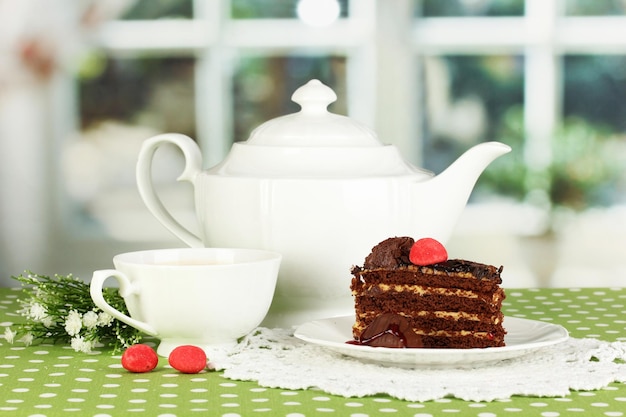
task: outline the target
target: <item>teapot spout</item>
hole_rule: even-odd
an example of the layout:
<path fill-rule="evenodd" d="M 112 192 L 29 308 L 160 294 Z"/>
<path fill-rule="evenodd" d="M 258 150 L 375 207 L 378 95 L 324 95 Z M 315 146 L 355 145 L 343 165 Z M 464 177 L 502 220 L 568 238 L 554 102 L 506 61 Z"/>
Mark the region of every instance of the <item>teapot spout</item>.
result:
<path fill-rule="evenodd" d="M 431 222 L 430 230 L 425 230 L 424 236 L 434 237 L 442 242 L 446 242 L 452 233 L 452 231 L 466 204 L 477 180 L 480 175 L 493 160 L 511 151 L 511 147 L 502 143 L 493 141 L 479 144 L 469 149 L 440 174 L 431 179 L 421 183 L 417 188 L 421 191 L 415 193 L 416 198 L 414 206 L 420 219 L 435 219 Z M 425 197 L 429 201 L 424 201 Z"/>

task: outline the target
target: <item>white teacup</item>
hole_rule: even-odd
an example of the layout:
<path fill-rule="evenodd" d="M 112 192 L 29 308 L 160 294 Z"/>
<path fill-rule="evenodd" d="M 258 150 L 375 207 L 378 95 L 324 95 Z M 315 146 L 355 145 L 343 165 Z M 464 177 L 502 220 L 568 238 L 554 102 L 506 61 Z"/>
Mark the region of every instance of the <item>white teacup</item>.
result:
<path fill-rule="evenodd" d="M 212 346 L 232 344 L 258 326 L 267 314 L 274 295 L 281 258 L 280 254 L 264 250 L 219 248 L 181 248 L 139 251 L 116 255 L 113 260 L 116 269 L 94 271 L 90 288 L 92 299 L 99 308 L 125 323 L 159 339 L 158 354 L 166 357 L 175 347 L 185 344 L 197 345 L 208 352 Z M 119 281 L 119 290 L 126 303 L 130 317 L 108 304 L 103 297 L 103 285 L 110 276 Z"/>

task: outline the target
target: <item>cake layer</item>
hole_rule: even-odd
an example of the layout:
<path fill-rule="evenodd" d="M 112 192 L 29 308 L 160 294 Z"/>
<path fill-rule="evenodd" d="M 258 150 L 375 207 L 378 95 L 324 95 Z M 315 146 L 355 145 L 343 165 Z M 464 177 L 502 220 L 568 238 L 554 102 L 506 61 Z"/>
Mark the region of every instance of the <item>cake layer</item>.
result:
<path fill-rule="evenodd" d="M 418 294 L 390 291 L 364 291 L 354 293 L 355 305 L 357 309 L 357 313 L 361 312 L 372 311 L 404 312 L 407 316 L 409 312 L 432 311 L 459 311 L 467 313 L 490 314 L 500 310 L 502 303 L 502 296 L 496 298 L 495 304 L 492 299 L 460 297 L 452 295 L 438 294 Z"/>
<path fill-rule="evenodd" d="M 455 335 L 466 334 L 489 334 L 493 335 L 504 334 L 502 326 L 503 318 L 503 314 L 499 312 L 493 315 L 478 315 L 478 320 L 456 317 L 451 314 L 438 315 L 431 313 L 407 316 L 404 311 L 401 315 L 405 317 L 411 327 L 416 333 L 429 335 L 440 334 Z M 375 311 L 371 311 L 360 314 L 357 312 L 356 321 L 353 328 L 353 335 L 357 337 L 382 313 Z"/>
<path fill-rule="evenodd" d="M 504 340 L 505 332 L 501 325 L 493 325 L 489 323 L 481 322 L 468 325 L 468 323 L 456 323 L 452 321 L 448 321 L 445 323 L 431 323 L 431 324 L 410 318 L 407 318 L 410 325 L 414 333 L 420 337 L 421 342 L 425 348 L 463 348 L 472 347 L 476 348 L 489 347 L 504 346 Z M 360 321 L 358 318 L 353 330 L 355 340 L 359 340 L 361 335 L 373 320 Z"/>
<path fill-rule="evenodd" d="M 501 337 L 495 336 L 492 338 L 488 337 L 484 338 L 478 338 L 472 335 L 468 335 L 457 337 L 435 336 L 422 336 L 422 342 L 425 348 L 445 348 L 456 349 L 479 348 L 498 347 L 505 346 L 504 338 L 503 334 Z"/>
<path fill-rule="evenodd" d="M 413 314 L 408 317 L 405 312 L 402 313 L 394 313 L 406 317 L 413 328 L 428 331 L 432 329 L 444 329 L 454 331 L 466 330 L 471 331 L 480 331 L 493 332 L 500 328 L 503 321 L 503 314 L 499 312 L 493 315 L 478 315 L 479 320 L 475 320 L 462 318 L 456 318 L 453 316 L 437 316 L 432 314 L 426 315 L 419 315 Z M 372 311 L 361 313 L 357 312 L 355 328 L 363 329 L 369 325 L 375 318 L 381 314 L 379 311 Z"/>
<path fill-rule="evenodd" d="M 501 282 L 498 270 L 493 267 L 493 275 L 485 275 L 483 279 L 476 278 L 466 271 L 456 272 L 454 268 L 449 270 L 443 268 L 450 263 L 457 266 L 462 264 L 457 260 L 446 263 L 438 264 L 434 266 L 423 267 L 412 265 L 402 266 L 392 270 L 379 268 L 373 269 L 361 269 L 357 267 L 353 268 L 352 272 L 357 279 L 364 283 L 375 285 L 382 283 L 390 285 L 400 284 L 425 285 L 432 287 L 445 288 L 450 288 L 473 291 L 481 293 L 488 293 L 496 290 Z M 488 276 L 492 278 L 486 278 Z"/>
<path fill-rule="evenodd" d="M 404 283 L 384 283 L 380 282 L 374 283 L 363 280 L 356 280 L 352 285 L 353 293 L 358 293 L 375 297 L 383 293 L 392 292 L 399 293 L 398 296 L 402 296 L 406 295 L 411 296 L 422 296 L 432 294 L 470 298 L 478 298 L 486 302 L 496 304 L 502 301 L 504 294 L 502 290 L 496 289 L 495 291 L 485 292 L 463 289 L 444 287 L 434 287 L 422 284 Z"/>

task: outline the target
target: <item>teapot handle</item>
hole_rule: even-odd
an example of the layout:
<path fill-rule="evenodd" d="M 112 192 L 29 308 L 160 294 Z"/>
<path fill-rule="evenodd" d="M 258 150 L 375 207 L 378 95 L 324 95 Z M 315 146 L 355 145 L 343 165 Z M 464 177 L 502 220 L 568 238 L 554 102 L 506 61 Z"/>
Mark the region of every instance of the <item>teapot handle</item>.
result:
<path fill-rule="evenodd" d="M 204 247 L 202 240 L 196 235 L 180 224 L 163 205 L 154 188 L 151 174 L 153 157 L 157 149 L 163 144 L 170 143 L 181 149 L 185 159 L 185 167 L 183 172 L 176 181 L 187 181 L 194 185 L 195 178 L 202 170 L 202 158 L 200 150 L 195 141 L 185 135 L 173 133 L 167 133 L 155 136 L 144 141 L 139 152 L 136 168 L 136 180 L 140 196 L 149 210 L 166 228 L 190 247 Z"/>

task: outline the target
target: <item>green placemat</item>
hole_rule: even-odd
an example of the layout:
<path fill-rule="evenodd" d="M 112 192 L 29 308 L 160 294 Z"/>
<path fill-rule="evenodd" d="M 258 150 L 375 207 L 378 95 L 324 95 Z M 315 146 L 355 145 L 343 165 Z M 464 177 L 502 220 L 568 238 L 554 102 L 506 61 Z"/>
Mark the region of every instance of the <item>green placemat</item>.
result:
<path fill-rule="evenodd" d="M 45 344 L 28 347 L 8 344 L 0 338 L 0 415 L 15 416 L 59 416 L 64 415 L 97 416 L 187 416 L 195 414 L 226 417 L 263 415 L 296 417 L 319 415 L 356 417 L 390 415 L 422 417 L 448 415 L 488 417 L 499 416 L 626 416 L 626 385 L 610 384 L 604 389 L 587 392 L 575 392 L 564 398 L 541 398 L 515 397 L 504 401 L 484 402 L 468 402 L 455 399 L 446 399 L 421 403 L 412 403 L 381 396 L 358 398 L 346 398 L 329 395 L 315 390 L 293 391 L 261 387 L 253 382 L 230 381 L 217 372 L 206 372 L 195 375 L 183 375 L 169 368 L 166 360 L 162 358 L 157 370 L 146 374 L 131 374 L 122 369 L 118 356 L 113 356 L 107 351 L 97 350 L 90 354 L 77 353 L 67 346 Z M 566 327 L 573 337 L 592 337 L 610 341 L 626 341 L 626 289 L 570 289 L 508 290 L 504 310 L 507 315 L 557 323 Z M 19 290 L 0 289 L 0 331 L 21 319 L 16 313 Z"/>

